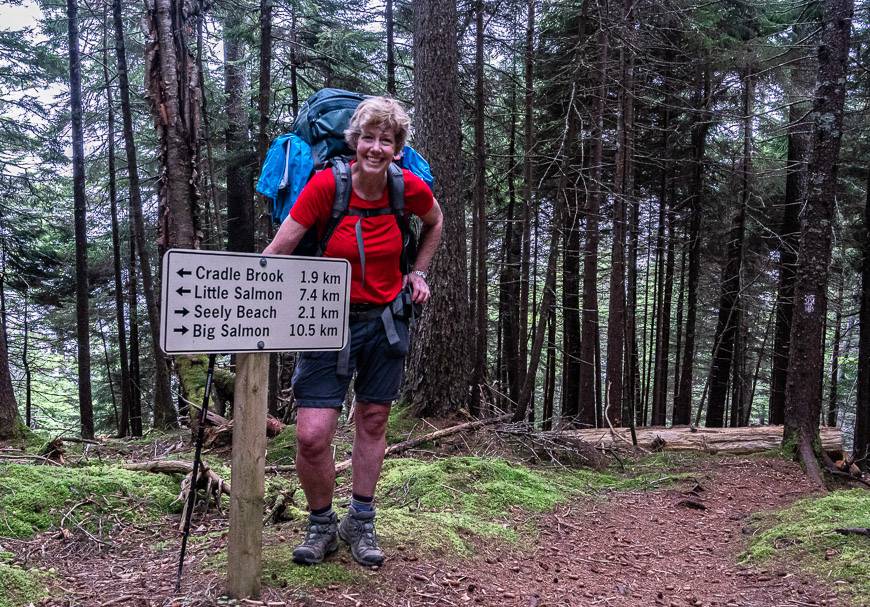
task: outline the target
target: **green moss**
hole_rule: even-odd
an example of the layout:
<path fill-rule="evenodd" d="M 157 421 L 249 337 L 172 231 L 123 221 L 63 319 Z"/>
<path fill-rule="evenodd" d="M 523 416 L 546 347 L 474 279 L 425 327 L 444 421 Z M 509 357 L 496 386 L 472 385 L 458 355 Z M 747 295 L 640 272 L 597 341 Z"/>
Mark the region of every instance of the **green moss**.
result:
<path fill-rule="evenodd" d="M 18 567 L 0 562 L 0 607 L 23 607 L 37 602 L 50 594 L 47 588 L 48 574 L 38 570 L 25 570 Z"/>
<path fill-rule="evenodd" d="M 854 596 L 861 605 L 870 605 L 870 602 L 860 603 L 870 597 L 870 541 L 864 536 L 838 534 L 834 529 L 844 527 L 870 527 L 870 491 L 857 489 L 849 491 L 836 491 L 821 497 L 802 500 L 783 510 L 757 515 L 754 519 L 758 529 L 742 558 L 745 562 L 786 561 L 808 572 L 830 580 L 840 580 L 848 583 L 837 586 Z"/>
<path fill-rule="evenodd" d="M 178 489 L 177 481 L 167 476 L 125 470 L 107 465 L 92 465 L 74 468 L 14 464 L 0 467 L 0 535 L 23 538 L 56 525 L 66 512 L 76 504 L 74 517 L 81 522 L 88 512 L 111 511 L 129 519 L 135 518 L 140 521 L 180 509 L 180 504 L 174 503 Z"/>
<path fill-rule="evenodd" d="M 466 557 L 474 553 L 474 538 L 495 540 L 505 544 L 518 544 L 522 538 L 521 533 L 514 529 L 506 522 L 490 521 L 474 515 L 458 512 L 413 511 L 408 508 L 380 507 L 378 511 L 378 531 L 381 543 L 385 547 L 394 549 L 400 546 L 408 547 L 420 551 L 438 554 L 455 554 Z"/>
<path fill-rule="evenodd" d="M 419 420 L 412 415 L 409 406 L 396 405 L 391 408 L 388 420 L 386 435 L 387 443 L 390 444 L 406 441 L 419 424 Z"/>
<path fill-rule="evenodd" d="M 276 465 L 291 465 L 294 463 L 296 454 L 296 425 L 288 425 L 283 431 L 268 442 L 266 458 L 267 462 Z"/>
<path fill-rule="evenodd" d="M 329 560 L 316 566 L 304 566 L 293 563 L 292 558 L 293 546 L 283 544 L 277 545 L 265 546 L 263 550 L 263 581 L 270 586 L 289 586 L 295 588 L 303 588 L 324 587 L 334 584 L 357 584 L 365 580 L 365 571 L 353 563 L 347 567 L 340 563 Z"/>
<path fill-rule="evenodd" d="M 535 470 L 497 458 L 455 457 L 431 461 L 424 461 L 412 459 L 388 460 L 385 464 L 380 483 L 382 502 L 393 505 L 410 505 L 423 510 L 436 510 L 460 512 L 485 517 L 499 516 L 514 508 L 535 512 L 548 512 L 558 503 L 575 494 L 591 494 L 606 490 L 643 488 L 656 474 L 647 474 L 631 477 L 624 477 L 581 469 L 577 470 L 553 469 Z"/>

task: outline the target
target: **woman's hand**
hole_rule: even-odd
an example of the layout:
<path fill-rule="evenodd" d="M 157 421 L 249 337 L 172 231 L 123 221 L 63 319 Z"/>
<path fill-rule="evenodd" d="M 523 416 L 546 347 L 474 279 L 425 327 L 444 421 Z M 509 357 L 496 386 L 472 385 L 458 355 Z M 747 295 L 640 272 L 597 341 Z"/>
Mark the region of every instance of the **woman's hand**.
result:
<path fill-rule="evenodd" d="M 431 296 L 430 289 L 425 279 L 422 275 L 413 272 L 407 276 L 407 281 L 411 283 L 412 291 L 412 302 L 419 304 L 424 304 L 428 302 Z"/>

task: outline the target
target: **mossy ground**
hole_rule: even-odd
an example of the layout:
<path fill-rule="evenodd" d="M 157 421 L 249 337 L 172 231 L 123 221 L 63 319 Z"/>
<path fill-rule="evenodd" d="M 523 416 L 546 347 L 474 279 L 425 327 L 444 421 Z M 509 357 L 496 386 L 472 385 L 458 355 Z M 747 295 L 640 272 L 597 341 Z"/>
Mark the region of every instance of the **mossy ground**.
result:
<path fill-rule="evenodd" d="M 54 526 L 72 506 L 78 504 L 75 511 L 77 519 L 81 521 L 87 513 L 101 511 L 118 513 L 122 516 L 139 521 L 155 518 L 166 513 L 179 510 L 181 505 L 173 503 L 178 491 L 178 481 L 168 476 L 130 471 L 107 465 L 92 465 L 77 467 L 58 467 L 13 464 L 0 466 L 0 535 L 18 538 L 25 538 Z"/>
<path fill-rule="evenodd" d="M 291 465 L 295 463 L 296 447 L 296 425 L 288 425 L 282 432 L 267 442 L 266 461 L 272 465 Z"/>
<path fill-rule="evenodd" d="M 48 595 L 47 587 L 48 573 L 35 569 L 25 570 L 14 565 L 4 563 L 0 557 L 0 607 L 23 607 L 37 602 Z"/>
<path fill-rule="evenodd" d="M 870 605 L 870 539 L 864 536 L 838 534 L 834 529 L 845 527 L 870 527 L 870 490 L 857 489 L 848 491 L 835 491 L 824 496 L 802 500 L 783 510 L 758 515 L 753 519 L 759 530 L 751 540 L 742 560 L 749 562 L 783 561 L 832 582 L 843 581 L 848 584 L 835 584 L 854 597 L 856 605 Z"/>

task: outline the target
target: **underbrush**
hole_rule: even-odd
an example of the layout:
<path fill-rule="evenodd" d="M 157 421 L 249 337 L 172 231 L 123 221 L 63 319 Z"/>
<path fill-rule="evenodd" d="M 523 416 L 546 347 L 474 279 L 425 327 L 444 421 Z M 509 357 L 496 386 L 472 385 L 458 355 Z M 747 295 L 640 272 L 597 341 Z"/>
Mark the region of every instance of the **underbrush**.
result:
<path fill-rule="evenodd" d="M 12 464 L 0 466 L 0 535 L 16 538 L 27 538 L 38 532 L 57 526 L 66 515 L 68 524 L 82 524 L 87 528 L 91 519 L 99 518 L 102 513 L 118 515 L 122 518 L 139 522 L 154 520 L 166 513 L 180 510 L 180 504 L 173 504 L 178 492 L 178 480 L 171 477 L 131 471 L 103 464 L 77 467 L 61 467 Z"/>
<path fill-rule="evenodd" d="M 802 570 L 825 579 L 852 597 L 855 605 L 870 605 L 870 538 L 859 535 L 843 535 L 836 532 L 836 528 L 870 528 L 870 492 L 862 489 L 835 491 L 824 496 L 804 499 L 783 510 L 755 515 L 754 521 L 757 531 L 743 556 L 744 562 L 782 561 L 798 567 Z"/>

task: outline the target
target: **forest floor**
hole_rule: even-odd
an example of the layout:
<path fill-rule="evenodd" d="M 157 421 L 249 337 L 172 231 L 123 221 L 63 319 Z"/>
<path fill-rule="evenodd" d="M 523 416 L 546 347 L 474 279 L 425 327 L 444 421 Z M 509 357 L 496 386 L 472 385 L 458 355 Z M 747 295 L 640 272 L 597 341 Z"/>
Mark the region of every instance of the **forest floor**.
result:
<path fill-rule="evenodd" d="M 344 545 L 321 566 L 300 568 L 289 561 L 290 550 L 302 535 L 302 518 L 265 528 L 262 601 L 231 601 L 224 596 L 227 512 L 196 515 L 180 594 L 174 592 L 179 544 L 178 514 L 164 515 L 151 524 L 115 519 L 111 533 L 66 524 L 25 539 L 0 538 L 0 549 L 14 553 L 16 563 L 35 572 L 48 571 L 44 580 L 51 595 L 33 604 L 45 607 L 261 605 L 347 606 L 498 605 L 537 607 L 561 605 L 627 607 L 781 607 L 870 605 L 870 599 L 839 574 L 838 556 L 845 548 L 823 549 L 811 574 L 792 560 L 802 540 L 779 537 L 771 539 L 774 554 L 761 561 L 751 559 L 750 541 L 770 527 L 763 513 L 777 512 L 815 493 L 797 464 L 772 456 L 692 456 L 638 461 L 630 470 L 644 482 L 573 494 L 535 512 L 506 502 L 498 520 L 505 533 L 474 534 L 470 524 L 459 530 L 460 539 L 445 544 L 412 537 L 418 533 L 440 535 L 437 516 L 427 529 L 402 536 L 395 523 L 380 531 L 389 558 L 375 571 L 356 566 Z M 870 538 L 858 538 L 862 552 L 857 557 L 865 560 L 870 552 Z M 404 516 L 416 517 L 413 507 Z M 456 532 L 445 527 L 444 536 Z"/>

